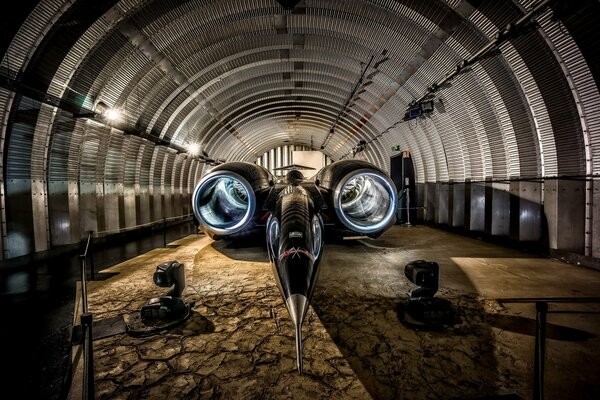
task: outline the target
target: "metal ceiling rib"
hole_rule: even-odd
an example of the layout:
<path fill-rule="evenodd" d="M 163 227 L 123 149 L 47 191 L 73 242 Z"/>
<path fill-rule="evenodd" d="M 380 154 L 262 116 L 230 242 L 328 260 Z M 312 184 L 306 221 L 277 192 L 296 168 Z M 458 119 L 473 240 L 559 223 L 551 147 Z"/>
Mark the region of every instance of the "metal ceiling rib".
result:
<path fill-rule="evenodd" d="M 163 163 L 167 152 L 164 146 L 155 146 L 153 150 L 153 154 L 150 166 L 151 188 L 151 193 L 158 194 L 162 194 L 163 177 L 162 175 Z"/>
<path fill-rule="evenodd" d="M 81 151 L 84 138 L 84 134 L 86 126 L 86 122 L 83 120 L 77 120 L 74 125 L 71 132 L 68 166 L 68 173 L 67 177 L 70 183 L 77 183 L 79 180 L 81 164 L 82 159 L 81 158 L 83 152 Z"/>
<path fill-rule="evenodd" d="M 51 137 L 49 162 L 48 169 L 48 181 L 67 182 L 69 179 L 69 172 L 71 153 L 71 145 L 73 133 L 73 123 L 72 118 L 65 113 L 59 112 L 55 120 Z"/>
<path fill-rule="evenodd" d="M 36 5 L 35 9 L 23 23 L 13 39 L 11 44 L 2 58 L 2 67 L 5 67 L 12 71 L 16 72 L 26 68 L 32 55 L 44 37 L 63 13 L 73 4 L 73 0 L 42 0 Z"/>
<path fill-rule="evenodd" d="M 183 166 L 181 172 L 179 176 L 179 180 L 181 184 L 180 189 L 180 194 L 191 194 L 193 187 L 191 189 L 190 186 L 188 177 L 194 161 L 190 158 L 185 158 L 183 162 Z"/>
<path fill-rule="evenodd" d="M 136 179 L 140 171 L 139 164 L 140 160 L 138 158 L 140 152 L 143 148 L 143 141 L 141 138 L 130 136 L 126 136 L 123 141 L 122 148 L 122 152 L 123 156 L 122 161 L 123 165 L 121 171 L 123 177 L 122 182 L 125 187 L 133 187 L 136 183 Z"/>
<path fill-rule="evenodd" d="M 109 134 L 108 138 L 106 164 L 105 162 L 104 182 L 117 184 L 122 182 L 123 176 L 122 168 L 124 156 L 123 152 L 124 136 L 119 132 L 113 129 Z"/>
<path fill-rule="evenodd" d="M 146 192 L 150 189 L 147 188 L 152 185 L 151 175 L 152 169 L 152 165 L 155 147 L 145 142 L 140 150 L 142 152 L 140 156 L 140 172 L 136 183 L 140 185 L 141 192 Z"/>
<path fill-rule="evenodd" d="M 165 191 L 165 193 L 172 190 L 173 180 L 173 168 L 175 160 L 175 155 L 167 150 L 164 155 L 164 160 L 161 173 L 162 179 L 162 186 Z"/>
<path fill-rule="evenodd" d="M 181 171 L 183 167 L 183 163 L 186 157 L 180 156 L 174 156 L 173 158 L 174 168 L 170 169 L 173 171 L 171 179 L 172 179 L 172 186 L 175 193 L 179 193 L 181 189 Z"/>
<path fill-rule="evenodd" d="M 248 72 L 244 70 L 243 72 L 246 73 Z"/>
<path fill-rule="evenodd" d="M 98 165 L 104 163 L 104 160 L 99 157 L 99 148 L 105 144 L 103 139 L 109 130 L 91 123 L 85 130 L 80 151 L 80 158 L 79 177 L 78 181 L 82 183 L 90 183 L 103 182 L 97 180 L 96 171 Z"/>
<path fill-rule="evenodd" d="M 148 30 L 146 30 L 147 35 L 148 34 Z M 168 35 L 167 34 L 167 36 L 168 36 Z"/>
<path fill-rule="evenodd" d="M 587 149 L 585 161 L 591 165 L 586 170 L 586 174 L 600 174 L 600 112 L 600 95 L 592 74 L 584 58 L 572 37 L 566 32 L 564 27 L 550 19 L 550 15 L 548 12 L 540 21 L 541 26 L 557 52 L 564 65 L 566 73 L 573 86 L 571 88 L 574 92 L 578 106 L 581 119 L 584 139 Z"/>
<path fill-rule="evenodd" d="M 566 77 L 552 51 L 536 31 L 512 40 L 511 43 L 519 53 L 536 82 L 548 110 L 556 145 L 558 168 L 558 173 L 562 175 L 570 175 L 585 174 L 585 159 L 582 129 L 574 98 L 569 92 L 569 85 Z M 521 13 L 515 4 L 509 3 L 505 6 L 496 2 L 482 3 L 481 11 L 497 26 L 504 26 Z"/>

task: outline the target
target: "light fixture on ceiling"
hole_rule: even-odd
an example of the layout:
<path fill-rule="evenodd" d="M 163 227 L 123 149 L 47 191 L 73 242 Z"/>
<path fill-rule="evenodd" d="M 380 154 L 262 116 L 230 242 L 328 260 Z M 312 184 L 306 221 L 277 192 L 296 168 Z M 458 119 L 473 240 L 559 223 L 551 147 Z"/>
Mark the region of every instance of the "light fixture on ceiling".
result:
<path fill-rule="evenodd" d="M 432 112 L 434 109 L 434 105 L 433 100 L 426 100 L 428 101 L 424 101 L 420 104 L 421 112 L 424 114 Z"/>
<path fill-rule="evenodd" d="M 115 109 L 111 109 L 113 108 L 109 109 L 102 115 L 109 121 L 114 121 L 118 120 L 120 116 L 120 112 Z"/>
<path fill-rule="evenodd" d="M 95 113 L 101 116 L 107 120 L 108 121 L 113 122 L 119 119 L 121 115 L 121 114 L 117 109 L 109 107 L 107 104 L 101 101 L 96 104 L 95 111 Z"/>
<path fill-rule="evenodd" d="M 194 142 L 195 143 L 190 143 L 186 146 L 187 152 L 188 154 L 192 156 L 196 156 L 200 154 L 200 146 L 199 144 Z"/>
<path fill-rule="evenodd" d="M 357 145 L 353 147 L 352 151 L 353 155 L 354 158 L 358 152 L 359 153 L 365 150 L 366 148 L 367 142 L 364 140 L 360 140 L 358 144 Z"/>

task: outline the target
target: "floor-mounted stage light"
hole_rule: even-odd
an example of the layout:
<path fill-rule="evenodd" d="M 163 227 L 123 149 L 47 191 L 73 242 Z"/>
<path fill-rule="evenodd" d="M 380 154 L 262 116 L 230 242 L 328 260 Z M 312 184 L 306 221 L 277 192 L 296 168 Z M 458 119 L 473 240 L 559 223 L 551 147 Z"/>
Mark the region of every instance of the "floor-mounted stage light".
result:
<path fill-rule="evenodd" d="M 160 287 L 173 287 L 166 295 L 149 299 L 145 303 L 142 307 L 140 312 L 132 317 L 127 325 L 127 330 L 129 334 L 136 336 L 143 336 L 174 327 L 184 321 L 190 316 L 192 304 L 184 302 L 182 295 L 183 290 L 185 287 L 185 276 L 184 265 L 176 261 L 172 261 L 158 265 L 153 275 L 153 280 L 156 285 Z"/>
<path fill-rule="evenodd" d="M 399 309 L 399 313 L 401 321 L 410 327 L 417 329 L 439 329 L 454 322 L 454 312 L 450 302 L 444 299 L 434 297 L 439 288 L 439 266 L 436 262 L 421 260 L 417 260 L 409 263 L 405 266 L 405 276 L 411 282 L 418 286 L 411 291 L 409 301 L 401 305 Z"/>

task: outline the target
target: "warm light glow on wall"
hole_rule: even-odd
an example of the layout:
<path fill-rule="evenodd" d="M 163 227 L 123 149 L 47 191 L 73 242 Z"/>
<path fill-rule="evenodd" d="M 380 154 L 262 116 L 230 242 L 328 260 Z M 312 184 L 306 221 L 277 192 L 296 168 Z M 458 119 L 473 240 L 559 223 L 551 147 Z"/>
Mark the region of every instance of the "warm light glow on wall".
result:
<path fill-rule="evenodd" d="M 115 109 L 108 109 L 103 115 L 106 119 L 110 121 L 114 121 L 118 119 L 120 116 L 120 112 Z"/>

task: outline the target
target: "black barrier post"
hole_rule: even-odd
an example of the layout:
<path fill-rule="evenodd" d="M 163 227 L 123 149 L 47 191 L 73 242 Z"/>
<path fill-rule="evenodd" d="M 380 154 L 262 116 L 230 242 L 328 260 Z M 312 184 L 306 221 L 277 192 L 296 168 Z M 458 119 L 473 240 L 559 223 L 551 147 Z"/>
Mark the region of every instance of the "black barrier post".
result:
<path fill-rule="evenodd" d="M 534 400 L 543 400 L 544 396 L 543 386 L 544 378 L 545 345 L 546 331 L 546 324 L 548 308 L 548 302 L 538 301 L 536 304 L 536 323 L 535 342 L 534 365 L 534 375 L 533 396 Z"/>
<path fill-rule="evenodd" d="M 83 369 L 83 388 L 82 393 L 84 399 L 95 399 L 94 374 L 93 347 L 93 334 L 92 329 L 93 321 L 93 317 L 91 313 L 81 313 L 81 320 L 84 342 L 83 341 L 84 349 L 84 361 L 85 363 Z"/>
<path fill-rule="evenodd" d="M 90 263 L 91 281 L 95 280 L 94 261 L 93 237 L 93 231 L 89 231 L 89 246 L 90 253 L 89 255 Z"/>
<path fill-rule="evenodd" d="M 163 217 L 163 240 L 164 246 L 162 247 L 167 247 L 166 230 L 166 217 Z"/>

